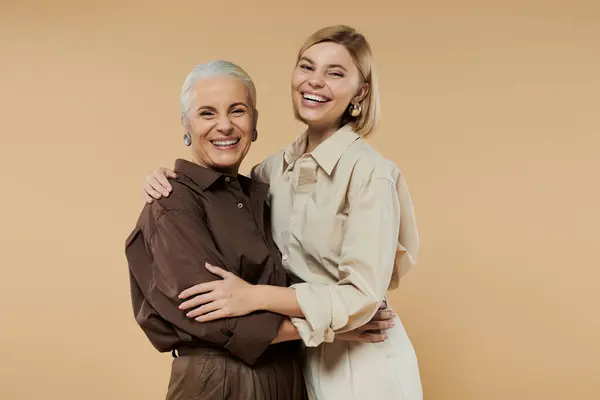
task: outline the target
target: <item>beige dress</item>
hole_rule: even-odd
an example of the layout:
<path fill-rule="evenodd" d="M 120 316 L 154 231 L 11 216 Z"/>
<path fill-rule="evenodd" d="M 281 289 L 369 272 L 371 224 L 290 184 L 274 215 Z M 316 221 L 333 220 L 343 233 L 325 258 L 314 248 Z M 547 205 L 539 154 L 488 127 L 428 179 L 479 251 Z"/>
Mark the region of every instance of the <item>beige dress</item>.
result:
<path fill-rule="evenodd" d="M 395 288 L 399 279 L 415 263 L 419 242 L 411 199 L 403 175 L 393 163 L 385 159 L 346 125 L 321 144 L 311 154 L 302 154 L 306 148 L 305 133 L 283 151 L 269 157 L 253 169 L 253 177 L 270 184 L 273 236 L 281 252 L 284 266 L 303 282 L 295 285 L 297 299 L 305 317 L 292 319 L 306 347 L 306 382 L 312 400 L 422 400 L 422 393 L 417 359 L 411 343 L 400 321 L 389 332 L 389 337 L 384 343 L 360 343 L 335 340 L 335 335 L 362 326 L 373 317 L 388 288 Z"/>

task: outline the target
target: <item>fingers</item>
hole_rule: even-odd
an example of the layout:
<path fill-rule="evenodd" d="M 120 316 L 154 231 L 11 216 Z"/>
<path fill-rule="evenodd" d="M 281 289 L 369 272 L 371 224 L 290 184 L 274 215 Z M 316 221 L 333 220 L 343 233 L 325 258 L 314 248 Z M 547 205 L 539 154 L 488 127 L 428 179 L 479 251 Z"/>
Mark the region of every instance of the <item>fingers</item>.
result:
<path fill-rule="evenodd" d="M 212 281 L 195 285 L 181 292 L 179 296 L 180 299 L 183 299 L 198 295 L 203 293 L 210 292 L 216 289 L 219 281 Z"/>
<path fill-rule="evenodd" d="M 375 332 L 363 332 L 359 337 L 359 341 L 368 342 L 375 342 L 373 343 L 381 342 L 385 341 L 388 337 L 388 335 L 387 334 L 383 332 L 379 333 Z"/>
<path fill-rule="evenodd" d="M 196 296 L 184 302 L 179 305 L 179 309 L 185 310 L 203 305 L 219 299 L 218 292 L 212 291 L 210 292 Z"/>
<path fill-rule="evenodd" d="M 383 300 L 380 305 L 379 310 L 383 310 L 387 308 L 387 301 L 385 300 Z"/>
<path fill-rule="evenodd" d="M 154 189 L 150 183 L 150 177 L 146 177 L 147 181 L 146 183 L 143 187 L 145 198 L 151 200 L 148 202 L 152 202 L 154 198 L 155 199 L 160 199 L 162 196 L 159 192 Z"/>
<path fill-rule="evenodd" d="M 205 262 L 205 267 L 212 273 L 224 279 L 224 278 L 228 277 L 231 273 L 219 267 L 211 265 L 212 264 L 206 263 Z"/>
<path fill-rule="evenodd" d="M 376 313 L 372 319 L 372 321 L 378 321 L 389 320 L 394 319 L 396 315 L 394 311 L 390 309 L 386 309 L 384 310 L 380 310 Z"/>
<path fill-rule="evenodd" d="M 153 170 L 153 175 L 154 179 L 152 182 L 154 183 L 153 188 L 163 194 L 166 198 L 172 190 L 172 188 L 167 178 L 167 174 L 173 171 L 169 171 L 163 168 L 160 168 L 154 171 Z"/>
<path fill-rule="evenodd" d="M 219 301 L 214 301 L 207 304 L 205 304 L 186 313 L 186 316 L 192 318 L 196 318 L 208 313 L 218 310 L 222 309 L 222 303 Z"/>
<path fill-rule="evenodd" d="M 227 318 L 231 316 L 229 312 L 222 309 L 220 310 L 214 311 L 200 317 L 196 318 L 197 323 L 198 322 L 208 322 L 219 319 L 223 318 Z"/>
<path fill-rule="evenodd" d="M 172 178 L 173 179 L 177 177 L 176 173 L 173 171 L 169 169 L 165 168 L 163 168 L 163 172 L 164 172 L 166 177 L 168 178 Z M 170 185 L 169 186 L 170 188 Z"/>
<path fill-rule="evenodd" d="M 167 178 L 165 178 L 163 173 L 159 170 L 154 170 L 147 178 L 147 185 L 151 187 L 152 189 L 160 194 L 160 197 L 166 197 L 169 195 L 169 191 L 164 187 L 163 182 Z"/>
<path fill-rule="evenodd" d="M 169 184 L 168 178 L 176 178 L 176 173 L 170 169 L 160 168 L 155 170 L 149 175 L 146 178 L 146 182 L 143 187 L 145 200 L 149 203 L 152 203 L 154 199 L 159 199 L 163 197 L 168 197 L 173 187 Z"/>
<path fill-rule="evenodd" d="M 362 326 L 360 329 L 364 331 L 380 331 L 390 329 L 395 325 L 395 320 L 391 319 L 390 320 L 372 321 Z"/>

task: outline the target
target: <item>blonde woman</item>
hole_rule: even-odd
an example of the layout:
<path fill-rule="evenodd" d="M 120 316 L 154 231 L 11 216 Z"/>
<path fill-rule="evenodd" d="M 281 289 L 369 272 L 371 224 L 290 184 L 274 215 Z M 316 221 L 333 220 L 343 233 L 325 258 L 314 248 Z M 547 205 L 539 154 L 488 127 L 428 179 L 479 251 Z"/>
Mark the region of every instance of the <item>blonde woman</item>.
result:
<path fill-rule="evenodd" d="M 331 26 L 316 32 L 307 39 L 298 54 L 291 84 L 292 98 L 296 118 L 306 124 L 306 131 L 284 150 L 272 155 L 253 168 L 252 177 L 269 184 L 273 238 L 281 252 L 283 265 L 298 281 L 290 287 L 252 285 L 217 266 L 207 264 L 205 268 L 222 279 L 192 287 L 180 293 L 187 315 L 200 323 L 262 311 L 269 311 L 291 317 L 294 328 L 285 333 L 287 339 L 299 338 L 304 342 L 306 353 L 305 376 L 310 398 L 318 400 L 367 399 L 422 400 L 422 393 L 417 359 L 411 343 L 399 319 L 395 318 L 395 326 L 386 331 L 387 340 L 377 343 L 336 340 L 370 322 L 385 299 L 387 289 L 396 287 L 400 278 L 415 264 L 419 242 L 411 198 L 403 174 L 393 163 L 385 159 L 363 139 L 373 132 L 379 113 L 378 90 L 370 46 L 363 35 L 346 26 Z M 166 178 L 176 176 L 171 170 L 159 169 L 149 176 L 145 190 L 148 201 L 168 194 L 172 189 Z"/>

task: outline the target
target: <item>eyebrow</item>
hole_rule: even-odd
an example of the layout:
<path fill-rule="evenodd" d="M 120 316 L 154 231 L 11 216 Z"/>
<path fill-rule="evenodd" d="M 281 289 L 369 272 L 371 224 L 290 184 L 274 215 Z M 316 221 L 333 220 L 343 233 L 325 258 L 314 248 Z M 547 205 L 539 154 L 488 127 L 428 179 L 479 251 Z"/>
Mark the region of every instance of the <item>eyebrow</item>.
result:
<path fill-rule="evenodd" d="M 347 71 L 347 69 L 343 66 L 339 64 L 330 64 L 326 66 L 329 68 L 339 68 L 345 70 L 343 71 Z M 300 58 L 300 61 L 304 60 L 312 64 L 316 64 L 312 60 L 304 56 Z"/>
<path fill-rule="evenodd" d="M 233 108 L 237 106 L 245 106 L 246 108 L 250 108 L 246 103 L 242 102 L 237 102 L 235 103 L 234 103 L 228 107 L 229 109 Z M 201 111 L 199 110 L 206 109 L 214 110 L 216 109 L 212 106 L 208 105 L 201 105 L 197 107 L 196 111 Z"/>
<path fill-rule="evenodd" d="M 250 108 L 246 103 L 242 102 L 237 102 L 233 104 L 228 108 L 232 108 L 238 106 L 243 106 L 247 108 Z"/>
<path fill-rule="evenodd" d="M 216 111 L 216 109 L 214 107 L 206 105 L 201 105 L 196 108 L 196 113 L 198 113 L 201 111 Z"/>

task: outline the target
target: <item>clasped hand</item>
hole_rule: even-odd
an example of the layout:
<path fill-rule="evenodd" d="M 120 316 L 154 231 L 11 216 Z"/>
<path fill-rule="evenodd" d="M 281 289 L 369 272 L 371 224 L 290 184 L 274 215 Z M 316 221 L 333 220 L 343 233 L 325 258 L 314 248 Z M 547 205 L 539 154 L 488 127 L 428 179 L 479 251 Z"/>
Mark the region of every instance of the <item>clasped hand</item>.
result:
<path fill-rule="evenodd" d="M 258 310 L 258 296 L 255 285 L 250 284 L 234 274 L 216 266 L 206 263 L 207 270 L 222 279 L 195 285 L 183 291 L 179 296 L 183 301 L 179 307 L 182 310 L 189 310 L 186 314 L 189 318 L 193 318 L 199 322 L 208 322 L 223 318 L 236 317 L 246 315 Z M 387 330 L 393 328 L 395 321 L 395 312 L 387 307 L 385 300 L 371 321 L 357 329 L 336 335 L 336 339 L 348 341 L 381 342 L 387 339 Z"/>
<path fill-rule="evenodd" d="M 187 299 L 178 307 L 182 310 L 189 310 L 186 315 L 191 318 L 195 318 L 197 322 L 207 322 L 219 319 L 246 315 L 256 310 L 253 299 L 253 291 L 254 285 L 248 283 L 234 274 L 216 266 L 206 263 L 205 267 L 212 273 L 222 279 L 203 283 L 192 286 L 179 294 L 180 299 Z"/>

